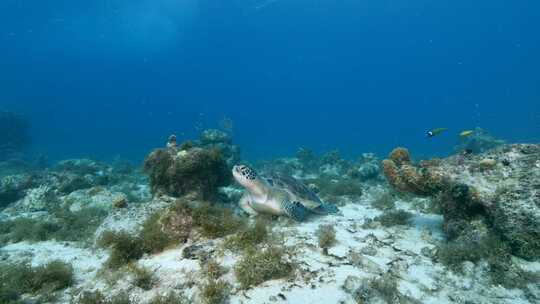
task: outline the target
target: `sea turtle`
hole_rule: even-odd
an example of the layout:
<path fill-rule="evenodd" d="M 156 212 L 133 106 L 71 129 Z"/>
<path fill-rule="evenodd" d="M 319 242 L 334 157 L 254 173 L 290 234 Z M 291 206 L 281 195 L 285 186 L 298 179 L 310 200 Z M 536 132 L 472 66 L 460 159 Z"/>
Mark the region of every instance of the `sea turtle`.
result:
<path fill-rule="evenodd" d="M 264 177 L 260 176 L 250 167 L 243 165 L 238 165 L 233 167 L 232 172 L 235 180 L 247 190 L 242 197 L 239 202 L 240 207 L 249 214 L 254 215 L 261 213 L 277 215 L 286 215 L 298 221 L 304 220 L 309 213 L 323 214 L 334 213 L 338 211 L 337 207 L 331 204 L 326 204 L 322 202 L 318 196 L 314 193 L 305 185 L 292 177 L 280 174 L 271 174 Z"/>

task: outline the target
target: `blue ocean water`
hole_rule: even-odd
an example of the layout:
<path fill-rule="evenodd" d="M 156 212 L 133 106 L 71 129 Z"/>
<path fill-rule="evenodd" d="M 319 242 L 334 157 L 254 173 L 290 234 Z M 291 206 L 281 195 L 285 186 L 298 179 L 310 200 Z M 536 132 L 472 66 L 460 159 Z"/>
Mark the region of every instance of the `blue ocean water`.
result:
<path fill-rule="evenodd" d="M 55 159 L 86 156 L 107 159 L 119 156 L 140 161 L 150 149 L 164 144 L 169 134 L 176 133 L 180 139 L 195 138 L 201 129 L 216 127 L 224 117 L 234 121 L 234 141 L 241 146 L 245 158 L 259 159 L 293 154 L 300 147 L 308 147 L 320 152 L 338 148 L 345 156 L 354 157 L 363 152 L 387 153 L 397 145 L 409 147 L 416 155 L 445 155 L 451 153 L 460 131 L 478 126 L 509 142 L 539 142 L 540 135 L 540 1 L 467 1 L 389 0 L 383 1 L 331 0 L 116 0 L 70 1 L 3 0 L 0 5 L 0 108 L 23 113 L 32 123 L 33 150 Z M 427 140 L 424 132 L 437 127 L 450 128 L 444 135 Z"/>

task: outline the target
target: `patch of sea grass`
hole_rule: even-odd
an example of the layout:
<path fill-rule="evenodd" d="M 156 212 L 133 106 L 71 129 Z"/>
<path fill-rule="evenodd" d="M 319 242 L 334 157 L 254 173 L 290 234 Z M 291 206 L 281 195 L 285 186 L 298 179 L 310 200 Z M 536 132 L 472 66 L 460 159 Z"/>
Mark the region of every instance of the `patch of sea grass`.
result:
<path fill-rule="evenodd" d="M 72 266 L 61 261 L 52 261 L 44 265 L 36 267 L 32 267 L 27 263 L 6 263 L 0 264 L 0 293 L 3 300 L 9 299 L 16 302 L 20 299 L 21 295 L 29 293 L 47 301 L 53 300 L 56 295 L 56 292 L 72 285 L 73 283 L 73 270 Z"/>
<path fill-rule="evenodd" d="M 232 210 L 229 208 L 215 204 L 206 203 L 202 203 L 193 209 L 192 214 L 195 225 L 200 228 L 203 235 L 212 238 L 222 237 L 236 232 L 246 224 L 245 220 L 233 214 Z"/>
<path fill-rule="evenodd" d="M 391 210 L 383 212 L 383 214 L 374 218 L 375 221 L 379 221 L 383 226 L 388 227 L 402 225 L 412 225 L 412 220 L 413 214 L 404 210 Z"/>
<path fill-rule="evenodd" d="M 287 259 L 287 252 L 284 247 L 273 244 L 266 248 L 258 250 L 254 248 L 250 248 L 245 251 L 240 261 L 236 264 L 234 269 L 236 277 L 240 284 L 242 289 L 247 289 L 258 285 L 266 281 L 274 279 L 284 278 L 292 274 L 297 265 Z"/>
<path fill-rule="evenodd" d="M 201 299 L 204 304 L 224 304 L 229 296 L 229 292 L 231 285 L 223 280 L 219 279 L 208 279 L 201 287 Z"/>
<path fill-rule="evenodd" d="M 268 225 L 270 224 L 268 219 L 260 217 L 253 223 L 249 225 L 245 225 L 235 234 L 231 236 L 226 240 L 224 244 L 225 248 L 232 250 L 239 251 L 245 250 L 249 248 L 253 248 L 260 244 L 264 243 L 269 237 Z"/>

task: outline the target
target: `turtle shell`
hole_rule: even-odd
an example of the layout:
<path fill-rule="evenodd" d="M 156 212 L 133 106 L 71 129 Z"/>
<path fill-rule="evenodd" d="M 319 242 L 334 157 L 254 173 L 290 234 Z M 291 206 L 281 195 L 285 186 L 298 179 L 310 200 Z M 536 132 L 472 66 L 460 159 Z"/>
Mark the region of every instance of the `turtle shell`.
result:
<path fill-rule="evenodd" d="M 314 209 L 321 206 L 323 203 L 318 196 L 303 183 L 294 178 L 290 176 L 278 173 L 273 173 L 269 174 L 266 174 L 264 178 L 265 178 L 269 185 L 274 188 L 281 189 L 285 191 L 291 195 L 291 200 L 297 201 L 309 209 Z"/>

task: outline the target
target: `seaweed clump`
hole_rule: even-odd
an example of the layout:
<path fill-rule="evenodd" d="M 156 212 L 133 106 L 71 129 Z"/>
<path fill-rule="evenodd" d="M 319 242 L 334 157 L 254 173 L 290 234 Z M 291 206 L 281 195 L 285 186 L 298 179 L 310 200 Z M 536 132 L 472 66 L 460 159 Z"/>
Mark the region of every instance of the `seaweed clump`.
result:
<path fill-rule="evenodd" d="M 268 224 L 268 220 L 258 217 L 255 223 L 250 225 L 243 226 L 235 235 L 233 235 L 226 240 L 225 245 L 226 249 L 239 250 L 245 250 L 251 248 L 253 248 L 262 243 L 269 238 Z"/>
<path fill-rule="evenodd" d="M 225 303 L 229 295 L 230 284 L 222 280 L 214 280 L 210 279 L 202 285 L 201 290 L 201 294 L 202 302 L 206 304 L 220 304 Z"/>
<path fill-rule="evenodd" d="M 81 293 L 75 301 L 72 301 L 72 303 L 81 304 L 128 304 L 132 303 L 127 293 L 120 293 L 107 299 L 99 290 L 95 291 L 85 291 Z M 173 303 L 175 302 L 170 302 Z"/>
<path fill-rule="evenodd" d="M 151 300 L 150 299 L 149 304 L 190 304 L 194 302 L 190 300 L 190 299 L 183 294 L 178 294 L 171 291 L 171 292 L 168 293 L 164 295 L 159 295 L 155 297 Z"/>
<path fill-rule="evenodd" d="M 383 214 L 374 218 L 375 221 L 379 221 L 383 226 L 388 227 L 400 225 L 411 225 L 411 220 L 413 216 L 411 213 L 404 210 L 390 210 L 383 213 Z"/>
<path fill-rule="evenodd" d="M 283 278 L 292 274 L 295 268 L 293 263 L 286 260 L 286 251 L 282 246 L 273 245 L 265 249 L 257 250 L 253 248 L 246 250 L 241 260 L 236 265 L 234 269 L 236 277 L 240 284 L 242 289 L 247 289 L 258 285 L 269 280 Z"/>
<path fill-rule="evenodd" d="M 151 290 L 155 282 L 154 274 L 148 269 L 143 267 L 140 267 L 134 264 L 132 264 L 129 268 L 134 277 L 134 285 L 144 290 Z"/>
<path fill-rule="evenodd" d="M 245 221 L 234 215 L 231 209 L 221 206 L 204 202 L 194 208 L 192 213 L 194 224 L 201 229 L 201 231 L 204 236 L 213 238 L 226 236 L 227 235 L 233 233 L 245 225 Z"/>
<path fill-rule="evenodd" d="M 328 254 L 328 249 L 335 245 L 337 241 L 336 238 L 336 232 L 333 226 L 331 225 L 320 225 L 317 230 L 316 232 L 318 240 L 318 243 L 319 247 L 323 249 L 323 254 Z"/>
<path fill-rule="evenodd" d="M 204 274 L 207 278 L 215 280 L 219 278 L 224 274 L 226 273 L 227 269 L 219 264 L 213 259 L 209 259 L 211 260 L 201 260 L 201 266 L 203 270 Z"/>
<path fill-rule="evenodd" d="M 364 281 L 353 293 L 353 296 L 356 302 L 360 304 L 376 302 L 375 299 L 380 299 L 384 301 L 384 303 L 414 303 L 413 300 L 399 292 L 396 278 L 388 273 L 376 278 Z"/>
<path fill-rule="evenodd" d="M 392 194 L 388 192 L 384 192 L 384 193 L 378 196 L 371 202 L 371 206 L 377 209 L 382 210 L 390 210 L 395 208 L 395 202 L 396 200 Z"/>
<path fill-rule="evenodd" d="M 111 254 L 107 264 L 108 268 L 117 269 L 131 261 L 138 260 L 145 253 L 150 254 L 160 252 L 169 246 L 180 243 L 185 243 L 190 236 L 193 230 L 197 229 L 203 236 L 211 238 L 222 237 L 233 233 L 245 227 L 245 221 L 234 215 L 231 209 L 206 202 L 195 202 L 190 205 L 187 201 L 179 200 L 164 212 L 157 212 L 152 215 L 143 223 L 141 231 L 137 235 L 133 235 L 126 232 L 105 231 L 99 241 L 99 246 L 111 248 Z"/>
<path fill-rule="evenodd" d="M 498 236 L 486 231 L 480 238 L 473 230 L 469 235 L 464 235 L 457 239 L 440 246 L 437 252 L 438 259 L 445 265 L 454 271 L 459 273 L 463 273 L 463 262 L 468 261 L 475 263 L 484 260 L 488 263 L 488 274 L 491 280 L 492 284 L 501 285 L 507 288 L 524 288 L 528 284 L 536 284 L 540 282 L 540 274 L 538 274 L 524 270 L 515 264 L 512 260 L 509 246 Z"/>
<path fill-rule="evenodd" d="M 160 213 L 155 213 L 144 222 L 141 232 L 136 237 L 126 232 L 117 232 L 105 231 L 99 241 L 100 246 L 104 247 L 108 247 L 112 250 L 109 258 L 107 262 L 107 266 L 113 269 L 117 269 L 126 264 L 132 261 L 137 260 L 145 253 L 154 253 L 159 252 L 176 241 L 171 236 L 167 234 L 161 229 L 161 225 L 159 221 L 160 217 Z"/>
<path fill-rule="evenodd" d="M 105 231 L 99 241 L 99 245 L 103 247 L 108 247 L 112 250 L 106 264 L 108 268 L 117 269 L 126 264 L 132 261 L 137 260 L 144 254 L 141 244 L 141 240 L 137 237 L 133 236 L 126 232 L 119 232 Z"/>
<path fill-rule="evenodd" d="M 24 294 L 28 293 L 42 297 L 50 298 L 54 296 L 54 292 L 61 290 L 73 284 L 73 270 L 72 266 L 61 261 L 52 261 L 44 265 L 36 267 L 32 267 L 26 263 L 11 264 L 13 263 L 0 264 L 0 302 L 4 303 L 16 302 Z"/>
<path fill-rule="evenodd" d="M 151 189 L 154 194 L 165 194 L 177 197 L 190 193 L 201 199 L 211 199 L 216 197 L 218 187 L 225 186 L 230 183 L 231 177 L 227 163 L 222 154 L 219 150 L 194 147 L 183 150 L 177 151 L 176 147 L 165 149 L 156 149 L 147 156 L 144 163 L 144 171 L 149 175 Z"/>

